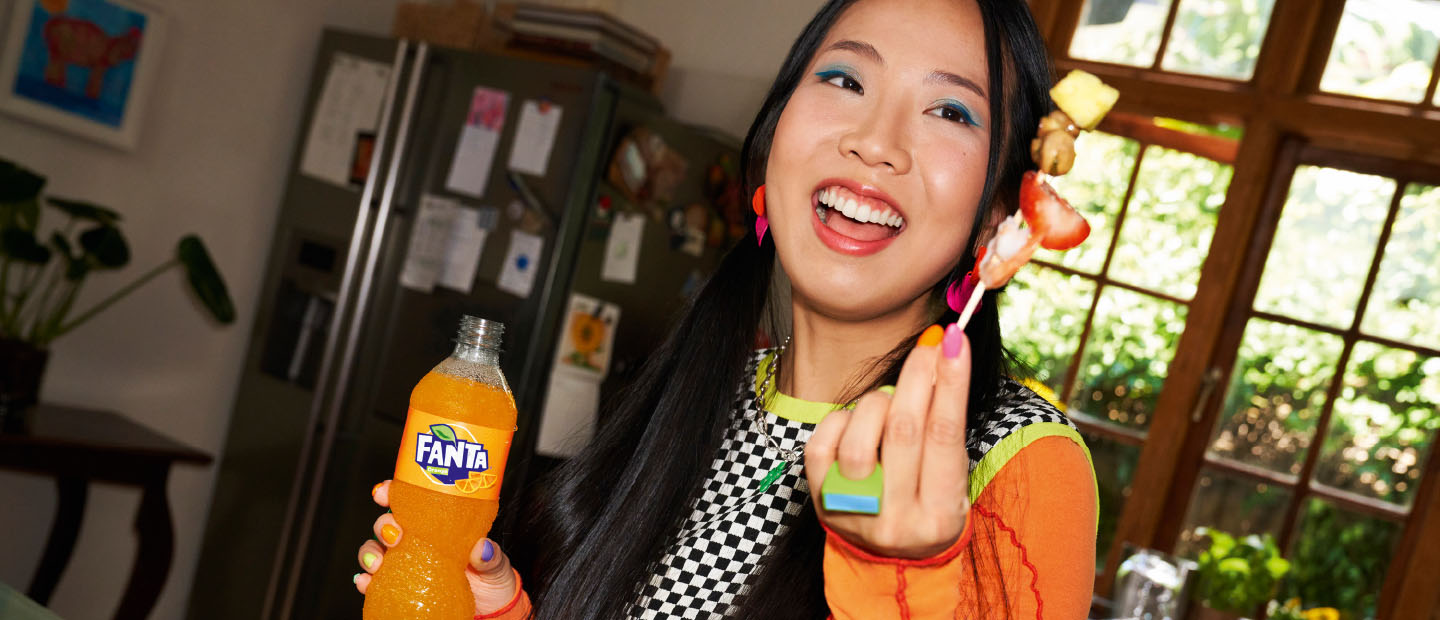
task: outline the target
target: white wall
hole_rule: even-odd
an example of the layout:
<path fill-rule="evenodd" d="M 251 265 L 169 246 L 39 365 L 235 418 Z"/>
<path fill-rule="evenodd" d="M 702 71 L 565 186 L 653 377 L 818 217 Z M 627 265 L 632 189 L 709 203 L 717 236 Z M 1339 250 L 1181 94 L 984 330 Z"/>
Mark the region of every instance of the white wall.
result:
<path fill-rule="evenodd" d="M 668 111 L 682 121 L 716 127 L 739 137 L 744 136 L 793 40 L 822 4 L 824 0 L 618 0 L 618 17 L 661 39 L 672 53 L 672 61 L 662 96 Z"/>
<path fill-rule="evenodd" d="M 120 210 L 133 251 L 131 275 L 167 259 L 180 235 L 200 233 L 224 273 L 240 313 L 236 325 L 223 329 L 210 323 L 186 294 L 180 273 L 167 274 L 55 344 L 42 398 L 49 401 L 113 409 L 192 446 L 220 456 L 275 218 L 320 28 L 327 25 L 378 33 L 388 32 L 396 0 L 153 0 L 168 8 L 169 35 L 139 144 L 133 152 L 122 152 L 0 115 L 0 154 L 48 176 L 53 195 L 88 200 Z M 743 136 L 787 48 L 822 0 L 612 0 L 620 17 L 661 38 L 674 54 L 664 99 L 675 117 Z M 138 490 L 99 485 L 93 488 L 75 553 L 51 602 L 58 615 L 75 620 L 108 618 L 118 603 L 136 550 L 132 519 L 139 502 Z M 23 592 L 38 563 L 55 505 L 54 485 L 48 478 L 0 472 L 0 580 Z M 210 499 L 214 468 L 180 467 L 173 473 L 169 490 L 176 531 L 175 562 L 153 618 L 182 618 Z M 77 306 L 86 307 L 128 281 L 124 276 L 93 277 Z M 262 565 L 269 558 L 234 558 Z M 0 11 L 9 14 L 9 2 L 0 0 Z"/>

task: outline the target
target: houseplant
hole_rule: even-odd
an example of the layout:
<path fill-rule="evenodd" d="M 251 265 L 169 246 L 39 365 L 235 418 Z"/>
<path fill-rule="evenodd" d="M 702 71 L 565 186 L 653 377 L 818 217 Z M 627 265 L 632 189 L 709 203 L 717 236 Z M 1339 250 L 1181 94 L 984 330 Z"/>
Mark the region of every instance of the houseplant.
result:
<path fill-rule="evenodd" d="M 1230 534 L 1210 528 L 1202 527 L 1196 529 L 1196 536 L 1209 538 L 1209 547 L 1197 557 L 1198 575 L 1193 600 L 1204 606 L 1192 609 L 1191 617 L 1205 619 L 1233 618 L 1256 611 L 1273 596 L 1279 582 L 1290 569 L 1290 563 L 1282 557 L 1272 537 L 1251 535 L 1238 539 Z"/>
<path fill-rule="evenodd" d="M 185 270 L 188 284 L 208 313 L 223 325 L 233 322 L 235 313 L 225 285 L 200 238 L 189 234 L 178 241 L 174 257 L 150 270 L 87 309 L 74 307 L 80 289 L 91 274 L 120 269 L 128 264 L 131 252 L 119 227 L 120 215 L 113 210 L 84 202 L 41 195 L 46 178 L 0 158 L 0 415 L 6 428 L 15 429 L 19 412 L 36 402 L 51 343 L 169 269 L 179 267 Z M 60 218 L 58 222 L 42 221 L 51 212 Z"/>

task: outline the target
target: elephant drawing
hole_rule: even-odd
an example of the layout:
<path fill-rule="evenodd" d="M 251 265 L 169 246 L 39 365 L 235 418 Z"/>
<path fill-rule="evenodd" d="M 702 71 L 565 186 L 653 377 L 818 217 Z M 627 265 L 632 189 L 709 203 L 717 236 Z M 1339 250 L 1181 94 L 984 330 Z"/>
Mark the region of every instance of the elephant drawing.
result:
<path fill-rule="evenodd" d="M 99 99 L 106 73 L 111 68 L 134 58 L 139 50 L 142 34 L 139 28 L 132 27 L 126 33 L 113 37 L 108 35 L 92 22 L 67 16 L 54 16 L 46 23 L 43 31 L 49 54 L 45 75 L 46 82 L 57 87 L 64 88 L 67 67 L 71 65 L 88 68 L 90 72 L 84 95 L 92 99 Z"/>

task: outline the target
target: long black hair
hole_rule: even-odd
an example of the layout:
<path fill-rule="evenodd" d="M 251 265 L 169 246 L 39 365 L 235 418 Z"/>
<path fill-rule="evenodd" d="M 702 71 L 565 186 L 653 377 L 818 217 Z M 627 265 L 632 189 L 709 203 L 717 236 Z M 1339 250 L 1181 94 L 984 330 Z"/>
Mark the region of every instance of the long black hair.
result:
<path fill-rule="evenodd" d="M 512 511 L 506 545 L 535 604 L 535 618 L 614 619 L 634 600 L 673 530 L 682 522 L 720 444 L 764 314 L 777 255 L 772 241 L 759 245 L 748 236 L 728 252 L 635 379 L 612 403 L 613 411 L 587 448 L 539 482 L 521 510 Z M 1050 70 L 1044 46 L 1026 4 L 1018 0 L 977 0 L 983 20 L 989 71 L 991 117 L 998 121 L 990 139 L 987 179 L 972 230 L 981 231 L 995 207 L 1014 212 L 1021 174 L 1030 166 L 1026 145 L 1041 116 L 1049 111 Z M 736 603 L 736 617 L 821 618 L 827 616 L 821 566 L 824 534 L 809 504 L 790 531 L 776 538 L 767 561 L 749 580 L 749 592 Z M 747 197 L 764 182 L 766 164 L 780 115 L 834 21 L 856 0 L 831 0 L 816 14 L 793 44 L 746 138 L 742 153 L 743 183 Z M 973 363 L 969 412 L 972 428 L 995 404 L 996 392 L 1011 366 L 1002 347 L 994 293 L 989 293 L 967 327 Z M 918 336 L 918 330 L 878 361 L 867 390 L 896 381 L 901 363 Z M 946 279 L 935 283 L 930 298 L 940 300 L 947 282 L 971 269 L 981 239 L 973 231 L 967 251 Z M 946 308 L 936 321 L 955 321 L 956 314 Z"/>

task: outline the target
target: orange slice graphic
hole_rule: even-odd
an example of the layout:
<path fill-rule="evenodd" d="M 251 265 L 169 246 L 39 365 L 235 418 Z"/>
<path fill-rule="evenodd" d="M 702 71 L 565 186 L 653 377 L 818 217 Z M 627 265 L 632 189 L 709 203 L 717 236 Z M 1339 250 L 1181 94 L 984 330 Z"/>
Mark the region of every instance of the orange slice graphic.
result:
<path fill-rule="evenodd" d="M 476 480 L 479 484 L 478 489 L 486 489 L 493 488 L 498 482 L 498 476 L 492 473 L 472 472 L 469 475 L 469 480 Z"/>
<path fill-rule="evenodd" d="M 483 487 L 480 486 L 481 481 L 475 478 L 467 478 L 456 480 L 454 485 L 456 489 L 462 493 L 469 494 L 473 494 Z"/>

